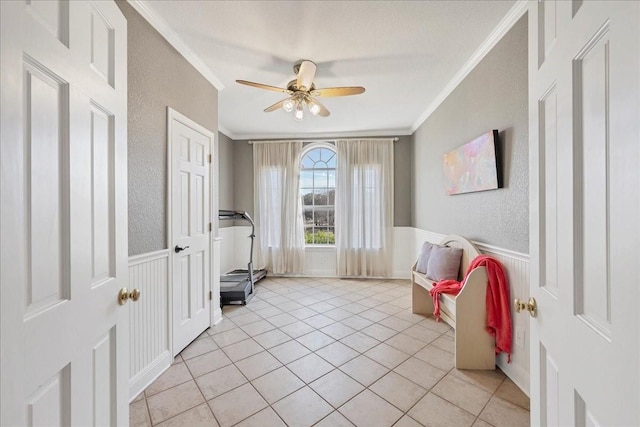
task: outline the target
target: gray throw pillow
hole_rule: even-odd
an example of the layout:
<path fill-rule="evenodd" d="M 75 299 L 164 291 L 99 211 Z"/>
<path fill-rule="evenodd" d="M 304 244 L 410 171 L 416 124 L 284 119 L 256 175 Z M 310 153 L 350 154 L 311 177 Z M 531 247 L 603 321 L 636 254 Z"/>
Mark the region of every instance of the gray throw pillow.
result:
<path fill-rule="evenodd" d="M 435 245 L 429 242 L 425 241 L 422 246 L 421 250 L 416 266 L 416 271 L 421 273 L 426 274 L 429 260 L 432 249 Z"/>
<path fill-rule="evenodd" d="M 431 251 L 427 268 L 426 276 L 435 281 L 445 280 L 449 279 L 453 280 L 457 280 L 461 262 L 462 254 L 462 248 L 453 248 L 442 246 L 434 246 Z"/>

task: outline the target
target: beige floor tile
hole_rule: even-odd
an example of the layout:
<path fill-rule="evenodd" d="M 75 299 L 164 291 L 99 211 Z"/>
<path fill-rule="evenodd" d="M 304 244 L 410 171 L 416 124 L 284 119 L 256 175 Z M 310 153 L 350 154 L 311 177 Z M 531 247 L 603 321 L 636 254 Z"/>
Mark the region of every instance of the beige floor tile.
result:
<path fill-rule="evenodd" d="M 270 349 L 268 351 L 282 363 L 287 364 L 304 356 L 310 353 L 310 350 L 298 342 L 294 340 L 284 343 Z"/>
<path fill-rule="evenodd" d="M 353 427 L 353 424 L 341 414 L 337 411 L 334 411 L 314 426 L 315 427 Z"/>
<path fill-rule="evenodd" d="M 431 391 L 437 395 L 471 413 L 476 416 L 479 415 L 491 397 L 491 393 L 468 383 L 452 375 L 448 375 L 433 387 Z"/>
<path fill-rule="evenodd" d="M 187 360 L 205 353 L 218 349 L 218 347 L 208 334 L 207 334 L 206 338 L 196 340 L 187 346 L 180 354 L 183 360 Z"/>
<path fill-rule="evenodd" d="M 229 306 L 224 306 L 222 310 L 224 316 L 230 319 L 234 317 L 241 316 L 239 315 L 250 313 L 251 311 L 245 307 L 240 305 L 227 305 Z"/>
<path fill-rule="evenodd" d="M 274 306 L 269 304 L 269 306 L 263 309 L 258 310 L 254 311 L 255 313 L 256 314 L 263 318 L 268 320 L 269 318 L 283 313 L 283 311 L 279 308 L 274 307 Z"/>
<path fill-rule="evenodd" d="M 151 427 L 151 422 L 148 409 L 146 400 L 142 399 L 131 403 L 129 406 L 129 423 L 130 427 Z"/>
<path fill-rule="evenodd" d="M 236 365 L 244 375 L 246 377 L 250 380 L 257 378 L 282 366 L 280 362 L 268 352 L 264 351 L 237 362 Z"/>
<path fill-rule="evenodd" d="M 339 410 L 344 416 L 357 426 L 378 427 L 386 427 L 391 426 L 402 417 L 403 413 L 393 406 L 369 390 L 366 390 L 361 393 L 342 406 Z"/>
<path fill-rule="evenodd" d="M 278 315 L 270 317 L 268 320 L 270 323 L 279 328 L 280 327 L 296 322 L 298 319 L 289 314 L 285 313 L 283 313 Z"/>
<path fill-rule="evenodd" d="M 336 341 L 329 336 L 317 330 L 307 334 L 299 337 L 295 340 L 297 341 L 312 351 L 315 351 L 332 343 Z"/>
<path fill-rule="evenodd" d="M 250 384 L 246 384 L 229 392 L 209 401 L 209 405 L 221 427 L 225 427 L 233 425 L 247 418 L 268 406 L 264 399 L 260 395 Z"/>
<path fill-rule="evenodd" d="M 339 321 L 344 319 L 353 315 L 354 314 L 350 312 L 341 308 L 335 308 L 332 310 L 330 310 L 323 313 L 326 316 L 336 321 Z"/>
<path fill-rule="evenodd" d="M 320 302 L 319 300 L 310 296 L 306 296 L 297 300 L 297 302 L 307 307 L 317 303 Z"/>
<path fill-rule="evenodd" d="M 389 345 L 410 355 L 414 354 L 427 345 L 424 342 L 414 338 L 402 333 L 399 333 L 384 342 Z"/>
<path fill-rule="evenodd" d="M 301 336 L 311 332 L 315 330 L 315 328 L 308 324 L 301 321 L 297 321 L 283 327 L 279 329 L 288 335 L 293 338 L 297 338 Z"/>
<path fill-rule="evenodd" d="M 320 329 L 324 333 L 328 335 L 337 340 L 341 339 L 357 331 L 350 327 L 339 322 L 336 322 L 332 324 Z"/>
<path fill-rule="evenodd" d="M 381 342 L 361 332 L 357 332 L 340 340 L 340 342 L 346 345 L 359 352 L 363 353 L 372 348 Z"/>
<path fill-rule="evenodd" d="M 395 330 L 395 331 L 400 332 L 412 326 L 412 323 L 394 316 L 392 316 L 387 318 L 380 321 L 379 323 L 384 326 L 388 327 Z"/>
<path fill-rule="evenodd" d="M 249 339 L 227 346 L 222 349 L 225 353 L 232 361 L 236 362 L 250 356 L 264 351 L 264 348 L 252 339 Z"/>
<path fill-rule="evenodd" d="M 368 310 L 369 308 L 356 302 L 352 302 L 348 304 L 341 306 L 341 308 L 353 314 L 357 314 L 362 312 Z"/>
<path fill-rule="evenodd" d="M 356 330 L 360 330 L 364 328 L 373 324 L 373 322 L 357 315 L 354 315 L 339 322 L 350 327 Z"/>
<path fill-rule="evenodd" d="M 177 386 L 154 395 L 147 399 L 152 423 L 155 424 L 170 418 L 196 406 L 205 402 L 200 391 L 193 380 Z"/>
<path fill-rule="evenodd" d="M 244 314 L 234 317 L 231 319 L 236 325 L 240 327 L 257 321 L 263 320 L 263 318 L 258 315 L 257 314 L 252 312 L 247 312 L 249 313 Z"/>
<path fill-rule="evenodd" d="M 328 311 L 332 310 L 337 307 L 324 301 L 308 306 L 309 308 L 318 312 L 319 313 L 327 312 Z"/>
<path fill-rule="evenodd" d="M 144 392 L 140 392 L 130 403 L 136 402 L 145 398 L 145 392 L 143 391 Z"/>
<path fill-rule="evenodd" d="M 431 343 L 431 342 L 439 337 L 442 333 L 424 327 L 419 324 L 411 327 L 403 331 L 403 333 L 410 336 L 414 338 L 422 341 L 427 344 Z"/>
<path fill-rule="evenodd" d="M 184 362 L 184 358 L 183 360 L 181 356 L 179 353 L 176 357 L 175 355 L 173 362 L 172 360 L 172 364 L 174 364 Z"/>
<path fill-rule="evenodd" d="M 431 316 L 432 317 L 427 317 L 421 321 L 419 325 L 435 331 L 437 332 L 444 333 L 452 329 L 450 325 L 443 321 L 438 322 L 435 318 Z"/>
<path fill-rule="evenodd" d="M 384 343 L 382 343 L 364 353 L 368 357 L 390 369 L 394 368 L 411 356 L 391 346 Z"/>
<path fill-rule="evenodd" d="M 304 386 L 304 382 L 302 381 L 290 371 L 286 367 L 282 367 L 252 381 L 253 385 L 270 405 Z"/>
<path fill-rule="evenodd" d="M 479 418 L 491 424 L 496 427 L 528 427 L 530 424 L 530 415 L 528 411 L 520 407 L 498 397 L 493 396 L 482 412 Z"/>
<path fill-rule="evenodd" d="M 419 401 L 407 414 L 425 426 L 434 427 L 449 427 L 453 426 L 460 427 L 471 426 L 475 420 L 474 416 L 460 408 L 440 398 L 432 393 L 429 393 Z"/>
<path fill-rule="evenodd" d="M 455 342 L 453 338 L 445 334 L 441 336 L 432 342 L 431 345 L 435 346 L 441 349 L 450 353 L 455 353 Z"/>
<path fill-rule="evenodd" d="M 373 308 L 368 310 L 367 310 L 358 314 L 359 316 L 371 321 L 375 322 L 379 322 L 379 321 L 388 317 L 390 316 L 386 313 L 382 312 Z M 361 302 L 362 303 L 365 301 Z"/>
<path fill-rule="evenodd" d="M 315 315 L 304 319 L 304 322 L 315 328 L 321 328 L 329 325 L 335 322 L 336 321 L 322 314 L 317 314 Z"/>
<path fill-rule="evenodd" d="M 312 353 L 288 364 L 287 367 L 290 370 L 307 384 L 311 382 L 334 369 L 332 365 L 315 354 Z"/>
<path fill-rule="evenodd" d="M 326 301 L 327 302 L 332 305 L 336 307 L 342 307 L 346 305 L 351 304 L 351 301 L 342 297 L 335 297 L 334 295 L 334 297 Z"/>
<path fill-rule="evenodd" d="M 393 315 L 403 310 L 399 307 L 390 303 L 388 303 L 376 307 L 375 309 L 382 312 L 392 316 Z M 389 298 L 395 299 L 395 297 L 393 296 L 389 296 Z"/>
<path fill-rule="evenodd" d="M 170 366 L 168 369 L 145 390 L 145 395 L 148 397 L 175 386 L 191 380 L 193 379 L 189 371 L 184 363 L 179 363 Z"/>
<path fill-rule="evenodd" d="M 268 321 L 261 320 L 256 322 L 255 322 L 242 326 L 241 329 L 247 334 L 252 337 L 256 336 L 275 329 L 275 326 L 271 325 Z"/>
<path fill-rule="evenodd" d="M 209 328 L 206 332 L 211 336 L 212 336 L 235 329 L 238 327 L 230 320 L 224 318 L 215 325 Z"/>
<path fill-rule="evenodd" d="M 424 426 L 411 418 L 409 416 L 405 415 L 395 424 L 394 423 L 394 427 L 421 427 Z"/>
<path fill-rule="evenodd" d="M 425 316 L 420 314 L 416 314 L 411 312 L 411 308 L 398 313 L 393 316 L 407 321 L 413 324 L 419 323 L 425 319 Z"/>
<path fill-rule="evenodd" d="M 232 363 L 231 361 L 222 350 L 216 350 L 211 352 L 210 352 L 186 361 L 185 363 L 194 377 L 198 377 Z"/>
<path fill-rule="evenodd" d="M 344 373 L 338 370 L 334 370 L 309 384 L 311 388 L 335 408 L 339 407 L 364 389 L 362 385 L 354 380 Z"/>
<path fill-rule="evenodd" d="M 205 402 L 203 404 L 184 412 L 157 425 L 159 427 L 182 427 L 186 426 L 193 427 L 217 427 L 219 426 L 212 413 L 209 407 Z"/>
<path fill-rule="evenodd" d="M 233 365 L 229 365 L 209 373 L 197 378 L 196 382 L 206 400 L 210 400 L 248 382 L 247 380 L 241 372 Z"/>
<path fill-rule="evenodd" d="M 361 355 L 346 363 L 339 368 L 342 371 L 365 386 L 369 386 L 388 372 L 390 371 L 385 367 L 365 356 Z"/>
<path fill-rule="evenodd" d="M 338 367 L 359 355 L 358 352 L 345 345 L 340 342 L 335 342 L 319 350 L 318 349 L 315 353 L 335 366 Z"/>
<path fill-rule="evenodd" d="M 395 372 L 414 382 L 420 386 L 428 390 L 432 388 L 437 382 L 445 376 L 446 372 L 439 369 L 427 363 L 413 357 L 407 360 L 394 369 Z"/>
<path fill-rule="evenodd" d="M 291 340 L 291 337 L 290 337 L 279 329 L 276 329 L 260 335 L 255 336 L 254 339 L 259 344 L 266 349 L 270 348 Z"/>
<path fill-rule="evenodd" d="M 256 298 L 252 298 L 250 302 L 246 306 L 246 308 L 254 312 L 255 312 L 268 308 L 273 306 L 267 302 L 263 300 L 260 300 Z"/>
<path fill-rule="evenodd" d="M 495 427 L 490 424 L 480 419 L 477 419 L 475 423 L 471 426 L 474 427 Z"/>
<path fill-rule="evenodd" d="M 321 398 L 321 397 L 308 387 L 304 387 L 274 404 L 273 408 L 289 427 L 300 426 L 311 426 L 332 412 L 333 408 Z"/>
<path fill-rule="evenodd" d="M 296 309 L 288 313 L 291 315 L 300 320 L 306 319 L 313 316 L 317 315 L 318 313 L 306 307 L 301 307 L 303 308 Z"/>
<path fill-rule="evenodd" d="M 286 297 L 281 295 L 277 295 L 277 296 L 268 299 L 268 302 L 273 305 L 277 306 L 279 305 L 287 302 L 291 300 L 290 299 Z"/>
<path fill-rule="evenodd" d="M 505 375 L 499 369 L 493 370 L 459 370 L 454 368 L 451 372 L 455 376 L 481 388 L 482 388 L 491 393 L 495 392 L 505 379 Z"/>
<path fill-rule="evenodd" d="M 275 412 L 271 407 L 268 407 L 255 414 L 236 425 L 236 427 L 286 427 L 286 424 L 282 420 Z"/>
<path fill-rule="evenodd" d="M 361 330 L 361 332 L 374 338 L 380 341 L 384 341 L 392 337 L 398 333 L 398 332 L 392 329 L 382 325 L 378 323 L 376 323 L 365 328 Z"/>
<path fill-rule="evenodd" d="M 494 395 L 521 407 L 528 410 L 530 409 L 530 400 L 528 396 L 523 392 L 518 387 L 510 378 L 506 378 Z"/>
<path fill-rule="evenodd" d="M 455 358 L 454 354 L 453 354 L 433 345 L 429 344 L 421 350 L 417 352 L 414 356 L 415 357 L 439 368 L 443 370 L 448 371 L 452 369 L 455 365 Z"/>
<path fill-rule="evenodd" d="M 393 372 L 390 372 L 370 386 L 369 389 L 395 406 L 405 412 L 407 411 L 427 393 L 427 390 L 423 388 L 403 377 Z"/>
<path fill-rule="evenodd" d="M 213 336 L 213 339 L 219 347 L 224 347 L 241 341 L 250 337 L 244 331 L 239 328 L 236 328 L 231 330 L 220 333 Z"/>
<path fill-rule="evenodd" d="M 288 301 L 278 304 L 278 308 L 279 308 L 285 312 L 290 312 L 292 311 L 303 307 L 302 305 L 294 301 Z"/>

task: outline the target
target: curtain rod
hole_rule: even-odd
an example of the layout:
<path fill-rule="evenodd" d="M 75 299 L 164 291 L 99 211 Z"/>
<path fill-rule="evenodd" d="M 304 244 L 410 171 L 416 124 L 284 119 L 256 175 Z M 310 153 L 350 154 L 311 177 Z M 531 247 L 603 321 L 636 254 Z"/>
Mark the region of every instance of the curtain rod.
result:
<path fill-rule="evenodd" d="M 339 138 L 335 139 L 321 138 L 295 139 L 275 140 L 249 140 L 248 142 L 249 144 L 260 143 L 272 143 L 295 142 L 312 142 L 316 141 L 333 142 L 335 143 L 338 140 L 360 140 L 364 139 L 371 140 L 384 140 L 391 139 L 396 143 L 399 139 L 398 137 L 382 138 L 368 138 L 364 137 L 362 138 Z"/>

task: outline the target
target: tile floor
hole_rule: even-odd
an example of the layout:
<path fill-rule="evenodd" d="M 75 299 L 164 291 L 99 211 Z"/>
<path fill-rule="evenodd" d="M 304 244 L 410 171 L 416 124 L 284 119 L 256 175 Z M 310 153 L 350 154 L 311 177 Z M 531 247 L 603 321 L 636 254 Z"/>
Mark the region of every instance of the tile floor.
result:
<path fill-rule="evenodd" d="M 130 426 L 253 426 L 257 427 L 286 426 L 478 426 L 529 426 L 529 399 L 500 371 L 464 371 L 453 368 L 453 331 L 448 325 L 411 313 L 411 290 L 408 281 L 316 279 L 273 277 L 258 282 L 256 295 L 247 306 L 225 306 L 223 321 L 203 333 L 178 356 L 171 367 L 130 404 Z"/>

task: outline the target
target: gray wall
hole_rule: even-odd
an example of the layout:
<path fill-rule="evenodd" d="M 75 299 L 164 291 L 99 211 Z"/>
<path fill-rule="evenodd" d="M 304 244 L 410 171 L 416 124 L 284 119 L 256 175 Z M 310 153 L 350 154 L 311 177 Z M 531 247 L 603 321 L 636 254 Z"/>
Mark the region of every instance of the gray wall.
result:
<path fill-rule="evenodd" d="M 473 240 L 525 253 L 529 253 L 528 190 L 528 93 L 527 20 L 526 15 L 518 22 L 423 124 L 414 132 L 412 177 L 413 225 L 419 228 L 445 234 L 460 234 Z M 504 189 L 451 196 L 446 195 L 442 166 L 443 155 L 491 129 L 499 129 L 503 158 Z"/>
<path fill-rule="evenodd" d="M 128 21 L 128 189 L 129 205 L 129 256 L 167 248 L 166 230 L 167 158 L 166 118 L 168 105 L 216 134 L 217 129 L 218 103 L 217 90 L 194 68 L 154 29 L 125 1 L 117 1 L 118 6 Z"/>
<path fill-rule="evenodd" d="M 412 136 L 402 136 L 394 145 L 394 225 L 399 226 L 411 226 L 411 171 L 410 167 L 411 147 Z M 253 147 L 245 140 L 233 141 L 234 181 L 234 201 L 237 209 L 247 210 L 253 217 Z"/>
<path fill-rule="evenodd" d="M 235 209 L 234 204 L 234 168 L 233 164 L 234 160 L 234 142 L 227 136 L 219 131 L 218 136 L 218 162 L 219 166 L 218 183 L 218 192 L 219 209 Z M 233 221 L 219 221 L 219 227 L 228 227 L 233 226 Z"/>

